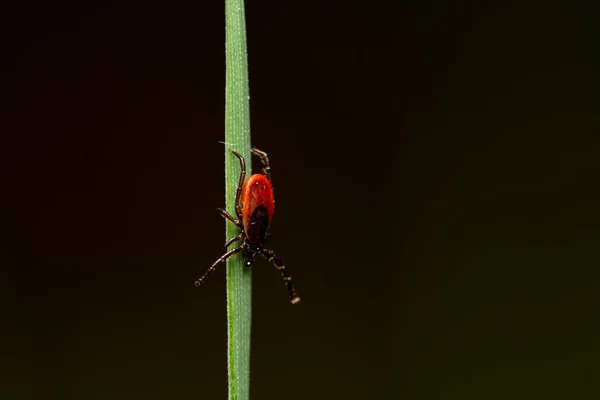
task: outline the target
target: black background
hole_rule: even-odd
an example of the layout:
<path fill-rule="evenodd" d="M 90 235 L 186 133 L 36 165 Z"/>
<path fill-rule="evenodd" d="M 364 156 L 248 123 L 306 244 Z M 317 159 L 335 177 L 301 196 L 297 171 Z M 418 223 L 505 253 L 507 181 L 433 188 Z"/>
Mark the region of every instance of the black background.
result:
<path fill-rule="evenodd" d="M 594 10 L 542 2 L 440 2 L 358 3 L 339 1 L 269 2 L 247 1 L 253 145 L 270 153 L 277 201 L 271 244 L 291 270 L 303 302 L 291 307 L 279 274 L 262 259 L 253 266 L 252 399 L 434 399 L 597 398 L 600 393 L 599 287 L 598 132 L 597 37 L 593 32 Z M 225 225 L 213 210 L 223 204 L 224 63 L 224 8 L 222 2 L 143 4 L 54 2 L 4 10 L 2 27 L 7 129 L 3 128 L 0 159 L 0 320 L 1 398 L 120 399 L 226 398 L 226 326 L 224 268 L 198 290 L 192 284 L 220 254 Z"/>

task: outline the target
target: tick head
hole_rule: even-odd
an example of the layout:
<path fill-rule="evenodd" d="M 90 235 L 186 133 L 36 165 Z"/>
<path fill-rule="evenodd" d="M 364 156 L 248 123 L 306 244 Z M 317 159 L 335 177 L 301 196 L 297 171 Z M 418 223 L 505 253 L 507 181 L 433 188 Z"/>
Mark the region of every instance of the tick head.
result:
<path fill-rule="evenodd" d="M 255 260 L 256 256 L 260 249 L 260 245 L 259 245 L 252 243 L 247 243 L 244 249 L 244 266 L 246 267 L 250 267 L 253 263 Z"/>

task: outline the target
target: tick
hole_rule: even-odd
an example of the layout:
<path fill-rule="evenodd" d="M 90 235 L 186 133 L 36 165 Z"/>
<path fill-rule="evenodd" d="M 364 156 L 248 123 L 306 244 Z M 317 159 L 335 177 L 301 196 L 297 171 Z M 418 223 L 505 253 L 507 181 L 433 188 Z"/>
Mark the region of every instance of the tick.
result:
<path fill-rule="evenodd" d="M 269 236 L 269 228 L 274 212 L 274 196 L 271 181 L 271 171 L 269 159 L 267 153 L 254 148 L 250 151 L 260 159 L 262 166 L 262 174 L 253 174 L 245 180 L 246 170 L 244 156 L 233 150 L 229 149 L 239 160 L 241 169 L 238 186 L 236 191 L 235 208 L 237 219 L 221 208 L 217 208 L 217 212 L 240 228 L 241 232 L 224 243 L 223 255 L 213 263 L 205 274 L 195 282 L 196 287 L 200 286 L 219 265 L 237 253 L 243 252 L 244 260 L 244 265 L 247 269 L 252 265 L 258 253 L 272 263 L 281 274 L 287 287 L 290 303 L 295 304 L 301 300 L 297 295 L 290 275 L 282 260 L 277 257 L 273 251 L 263 247 Z M 228 251 L 228 246 L 237 241 L 241 241 L 240 246 Z"/>

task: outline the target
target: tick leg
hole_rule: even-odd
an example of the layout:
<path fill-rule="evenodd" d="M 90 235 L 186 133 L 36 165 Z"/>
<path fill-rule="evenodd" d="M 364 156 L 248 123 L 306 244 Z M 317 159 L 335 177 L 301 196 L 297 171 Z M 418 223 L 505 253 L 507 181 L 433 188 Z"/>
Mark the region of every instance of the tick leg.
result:
<path fill-rule="evenodd" d="M 194 282 L 195 286 L 199 287 L 216 268 L 219 264 L 223 262 L 232 256 L 242 251 L 244 247 L 237 247 L 228 252 L 223 255 L 213 263 L 206 273 L 200 278 Z"/>
<path fill-rule="evenodd" d="M 223 251 L 224 253 L 227 252 L 228 246 L 237 241 L 242 239 L 244 235 L 244 234 L 242 231 L 241 233 L 233 237 L 227 241 L 224 245 Z"/>
<path fill-rule="evenodd" d="M 243 185 L 245 180 L 246 169 L 245 162 L 243 156 L 234 150 L 230 150 L 238 159 L 240 163 L 241 173 L 240 171 L 240 176 L 237 189 L 236 191 L 235 206 L 237 216 L 240 221 L 242 220 L 242 212 L 240 204 L 240 198 L 242 190 Z"/>
<path fill-rule="evenodd" d="M 217 208 L 217 212 L 223 217 L 229 220 L 237 226 L 241 228 L 242 228 L 242 224 L 240 220 L 237 220 L 232 216 L 225 210 L 221 208 Z"/>
<path fill-rule="evenodd" d="M 267 153 L 262 151 L 255 148 L 251 149 L 252 154 L 253 154 L 259 157 L 262 165 L 262 173 L 266 176 L 269 181 L 271 181 L 271 171 L 269 159 Z"/>
<path fill-rule="evenodd" d="M 286 284 L 288 290 L 290 303 L 293 304 L 299 303 L 300 299 L 297 295 L 290 275 L 288 271 L 284 265 L 283 261 L 276 256 L 273 251 L 265 249 L 260 250 L 261 255 L 274 264 L 276 268 L 281 274 L 283 279 Z"/>

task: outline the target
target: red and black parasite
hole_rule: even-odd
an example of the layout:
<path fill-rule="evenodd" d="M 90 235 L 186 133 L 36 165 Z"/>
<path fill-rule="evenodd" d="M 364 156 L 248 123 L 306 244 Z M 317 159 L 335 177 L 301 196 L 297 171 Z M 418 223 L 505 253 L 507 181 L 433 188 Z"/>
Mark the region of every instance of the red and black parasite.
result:
<path fill-rule="evenodd" d="M 239 160 L 241 168 L 239 181 L 236 193 L 235 208 L 237 219 L 232 216 L 225 210 L 217 207 L 217 212 L 223 217 L 229 220 L 241 229 L 241 233 L 231 238 L 224 244 L 223 255 L 213 263 L 206 273 L 195 282 L 196 287 L 200 286 L 218 265 L 238 253 L 244 251 L 244 267 L 251 267 L 258 253 L 275 265 L 276 269 L 280 272 L 288 290 L 290 303 L 295 304 L 301 300 L 297 295 L 290 275 L 282 260 L 277 257 L 272 250 L 263 247 L 269 235 L 269 227 L 274 211 L 274 196 L 271 181 L 271 171 L 269 159 L 267 153 L 254 148 L 250 151 L 260 159 L 262 166 L 262 174 L 253 174 L 245 181 L 246 170 L 245 161 L 242 155 L 235 151 L 229 149 Z M 241 240 L 242 242 L 240 246 L 228 251 L 228 245 Z"/>

